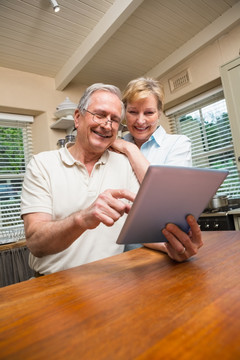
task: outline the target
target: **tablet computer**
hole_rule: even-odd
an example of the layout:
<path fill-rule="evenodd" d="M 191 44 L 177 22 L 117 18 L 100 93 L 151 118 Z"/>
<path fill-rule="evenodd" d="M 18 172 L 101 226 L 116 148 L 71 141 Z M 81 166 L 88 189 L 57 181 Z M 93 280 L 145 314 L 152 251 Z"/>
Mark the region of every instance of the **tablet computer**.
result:
<path fill-rule="evenodd" d="M 165 226 L 169 222 L 176 224 L 185 232 L 189 232 L 189 226 L 186 221 L 186 216 L 191 213 L 197 220 L 210 200 L 229 173 L 227 170 L 218 170 L 188 167 L 164 166 L 151 165 L 148 169 L 125 222 L 117 240 L 117 244 L 130 244 L 143 243 L 162 242 L 167 241 L 161 231 Z"/>

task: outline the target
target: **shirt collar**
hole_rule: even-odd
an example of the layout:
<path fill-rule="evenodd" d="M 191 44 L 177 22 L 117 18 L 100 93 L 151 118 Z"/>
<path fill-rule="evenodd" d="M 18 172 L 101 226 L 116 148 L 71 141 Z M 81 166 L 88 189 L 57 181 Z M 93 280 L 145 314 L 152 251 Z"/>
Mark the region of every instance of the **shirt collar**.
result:
<path fill-rule="evenodd" d="M 78 166 L 81 162 L 75 159 L 71 154 L 68 149 L 69 147 L 73 145 L 73 143 L 67 143 L 64 148 L 60 148 L 60 150 L 59 151 L 62 162 L 69 166 L 73 166 L 74 164 L 78 164 Z M 97 160 L 96 165 L 106 164 L 107 161 L 109 157 L 109 150 L 106 150 L 102 155 L 98 161 Z"/>
<path fill-rule="evenodd" d="M 166 132 L 162 126 L 159 126 L 151 136 L 148 141 L 154 140 L 158 145 L 159 146 L 161 146 L 161 143 L 166 134 Z"/>

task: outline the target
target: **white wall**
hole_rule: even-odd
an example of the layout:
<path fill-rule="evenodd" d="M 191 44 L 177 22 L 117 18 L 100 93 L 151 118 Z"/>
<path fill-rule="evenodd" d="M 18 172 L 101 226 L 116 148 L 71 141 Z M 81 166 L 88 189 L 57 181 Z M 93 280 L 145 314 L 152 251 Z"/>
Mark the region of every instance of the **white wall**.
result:
<path fill-rule="evenodd" d="M 79 100 L 86 86 L 74 88 L 75 87 L 69 87 L 63 91 L 59 91 L 55 90 L 55 86 L 54 79 L 29 73 L 4 68 L 0 68 L 0 112 L 4 112 L 20 114 L 33 115 L 36 117 L 33 126 L 33 139 L 34 153 L 57 148 L 57 140 L 60 138 L 65 137 L 66 133 L 62 130 L 53 130 L 49 127 L 55 122 L 54 114 L 57 105 L 64 101 L 67 95 L 73 103 L 78 103 Z"/>
<path fill-rule="evenodd" d="M 159 79 L 163 83 L 166 99 L 166 103 L 165 108 L 167 109 L 172 106 L 180 103 L 184 100 L 186 100 L 216 85 L 221 83 L 220 74 L 220 66 L 238 57 L 240 49 L 240 25 L 238 25 L 229 32 L 195 54 L 190 58 L 177 66 L 172 70 Z M 191 83 L 173 92 L 170 91 L 169 80 L 186 69 L 189 69 L 191 77 Z"/>

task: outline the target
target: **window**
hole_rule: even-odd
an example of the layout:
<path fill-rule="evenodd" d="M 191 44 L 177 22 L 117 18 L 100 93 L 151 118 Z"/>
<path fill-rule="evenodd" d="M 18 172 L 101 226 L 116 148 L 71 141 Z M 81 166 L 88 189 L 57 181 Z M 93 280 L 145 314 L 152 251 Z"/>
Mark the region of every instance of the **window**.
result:
<path fill-rule="evenodd" d="M 20 217 L 20 201 L 22 184 L 26 166 L 32 154 L 32 145 L 31 124 L 33 121 L 33 117 L 29 116 L 15 115 L 0 113 L 0 243 L 4 243 L 12 241 L 16 241 L 23 237 L 24 237 L 23 222 Z"/>
<path fill-rule="evenodd" d="M 224 97 L 223 92 L 218 89 L 215 93 L 207 97 L 203 96 L 202 99 L 186 103 L 180 108 L 175 108 L 165 113 L 170 119 L 170 125 L 174 133 L 184 134 L 189 137 L 192 143 L 192 152 L 193 166 L 204 168 L 225 169 L 229 169 L 229 175 L 219 189 L 217 194 L 227 194 L 232 198 L 236 198 L 240 197 L 240 187 L 239 174 L 237 168 L 231 131 L 226 104 Z"/>

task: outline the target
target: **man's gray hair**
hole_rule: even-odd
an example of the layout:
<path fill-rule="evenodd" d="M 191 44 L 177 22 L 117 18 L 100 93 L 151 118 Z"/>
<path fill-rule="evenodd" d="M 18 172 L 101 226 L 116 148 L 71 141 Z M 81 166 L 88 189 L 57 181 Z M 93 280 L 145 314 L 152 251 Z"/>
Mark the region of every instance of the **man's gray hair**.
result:
<path fill-rule="evenodd" d="M 79 102 L 78 107 L 79 110 L 81 114 L 85 114 L 85 110 L 88 109 L 88 108 L 91 103 L 91 97 L 94 92 L 99 91 L 106 91 L 116 95 L 119 99 L 121 102 L 122 111 L 121 116 L 121 120 L 123 120 L 125 115 L 125 108 L 122 102 L 122 97 L 121 92 L 119 88 L 113 85 L 111 85 L 100 83 L 95 83 L 87 88 L 84 93 Z"/>

